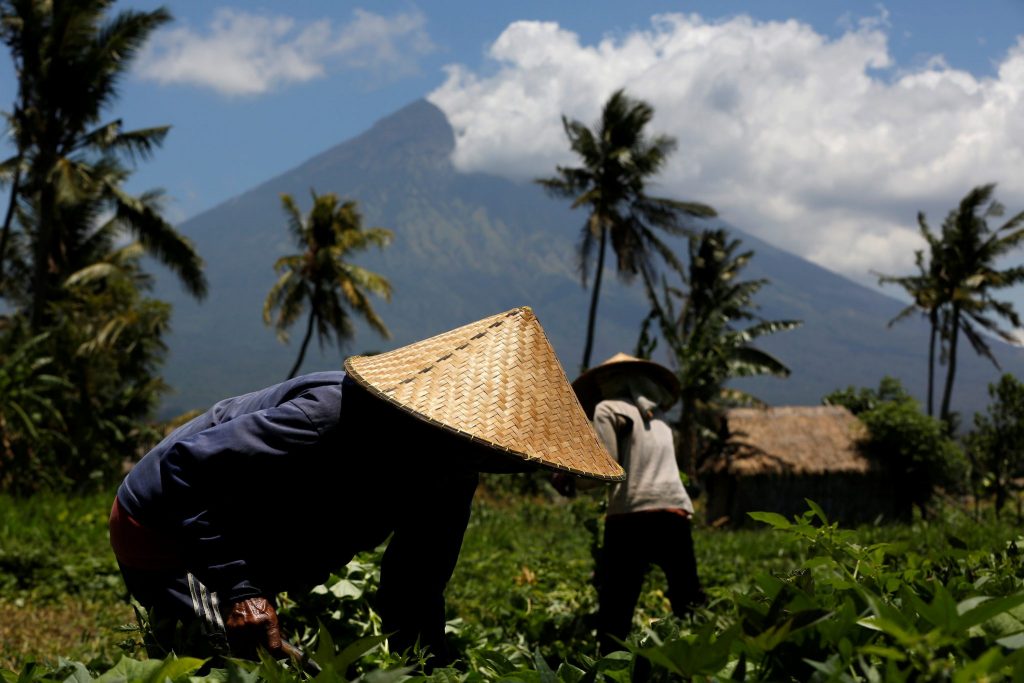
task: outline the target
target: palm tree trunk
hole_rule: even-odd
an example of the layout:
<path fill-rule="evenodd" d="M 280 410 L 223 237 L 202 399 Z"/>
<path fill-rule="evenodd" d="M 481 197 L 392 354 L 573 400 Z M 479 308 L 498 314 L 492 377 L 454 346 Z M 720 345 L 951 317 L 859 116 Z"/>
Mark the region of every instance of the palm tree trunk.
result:
<path fill-rule="evenodd" d="M 695 403 L 692 399 L 684 396 L 681 401 L 681 411 L 679 423 L 680 433 L 680 439 L 684 464 L 688 476 L 695 476 L 697 465 L 697 430 L 696 426 L 697 418 Z"/>
<path fill-rule="evenodd" d="M 315 307 L 311 309 L 306 332 L 301 346 L 299 355 L 288 376 L 288 380 L 294 378 L 303 362 L 306 351 L 311 338 L 315 319 Z"/>
<path fill-rule="evenodd" d="M 937 311 L 933 308 L 929 313 L 929 319 L 931 324 L 929 348 L 928 365 L 927 398 L 927 413 L 929 417 L 933 417 L 934 371 L 935 351 L 938 329 Z"/>
<path fill-rule="evenodd" d="M 12 182 L 8 207 L 6 212 L 2 230 L 0 234 L 0 292 L 3 292 L 3 276 L 7 245 L 9 237 L 18 195 L 20 182 L 21 160 L 19 157 Z"/>
<path fill-rule="evenodd" d="M 589 368 L 594 339 L 597 307 L 602 279 L 607 239 L 607 231 L 602 221 L 598 260 L 589 311 L 587 332 L 581 369 L 582 373 Z"/>
<path fill-rule="evenodd" d="M 47 318 L 46 307 L 49 301 L 51 254 L 55 221 L 56 196 L 52 183 L 44 183 L 40 193 L 40 201 L 38 231 L 35 236 L 30 319 L 32 332 L 37 332 L 42 328 Z"/>
<path fill-rule="evenodd" d="M 957 358 L 957 349 L 959 334 L 959 326 L 960 308 L 959 304 L 954 304 L 952 309 L 950 326 L 951 330 L 951 335 L 949 361 L 941 408 L 940 417 L 946 424 L 948 429 L 950 426 L 950 404 L 953 384 L 955 377 Z"/>

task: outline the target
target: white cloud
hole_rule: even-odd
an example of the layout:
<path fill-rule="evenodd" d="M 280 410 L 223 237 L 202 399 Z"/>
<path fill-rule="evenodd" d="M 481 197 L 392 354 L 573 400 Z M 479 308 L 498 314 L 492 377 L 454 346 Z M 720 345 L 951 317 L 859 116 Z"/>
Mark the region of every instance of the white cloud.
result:
<path fill-rule="evenodd" d="M 1024 209 L 1024 43 L 1024 37 L 1004 56 L 996 76 L 984 78 L 951 67 L 938 55 L 913 72 L 899 69 L 888 52 L 887 17 L 850 23 L 841 36 L 832 39 L 797 21 L 761 22 L 742 16 L 710 23 L 695 15 L 669 14 L 654 17 L 649 29 L 584 45 L 576 34 L 550 22 L 511 23 L 489 49 L 490 64 L 478 74 L 458 64 L 447 67 L 447 81 L 428 97 L 446 113 L 456 131 L 457 144 L 453 159 L 457 167 L 523 178 L 551 175 L 556 164 L 574 164 L 561 125 L 561 114 L 592 124 L 609 94 L 620 87 L 655 106 L 652 132 L 673 134 L 680 144 L 656 189 L 661 194 L 709 202 L 737 227 L 864 282 L 874 281 L 868 270 L 896 273 L 912 268 L 913 250 L 921 246 L 914 216 L 924 209 L 934 227 L 972 186 L 997 180 L 997 196 L 1012 212 Z"/>
<path fill-rule="evenodd" d="M 425 17 L 417 11 L 387 17 L 356 8 L 349 23 L 339 26 L 326 19 L 299 26 L 291 17 L 265 15 L 224 8 L 217 10 L 207 30 L 199 31 L 187 25 L 174 27 L 157 33 L 140 56 L 135 72 L 142 78 L 165 84 L 187 84 L 210 88 L 227 95 L 260 95 L 282 85 L 320 78 L 336 64 L 344 68 L 372 71 L 377 78 L 393 78 L 416 71 L 418 58 L 433 51 L 434 46 L 425 30 Z"/>

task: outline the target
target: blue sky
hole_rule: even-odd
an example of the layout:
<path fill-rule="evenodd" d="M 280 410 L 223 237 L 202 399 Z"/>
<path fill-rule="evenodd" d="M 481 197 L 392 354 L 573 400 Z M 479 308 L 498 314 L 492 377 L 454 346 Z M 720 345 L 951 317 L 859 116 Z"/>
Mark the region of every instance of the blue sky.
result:
<path fill-rule="evenodd" d="M 660 193 L 709 202 L 736 226 L 864 283 L 872 283 L 869 267 L 896 273 L 910 268 L 918 240 L 913 216 L 924 209 L 934 227 L 973 185 L 997 180 L 997 195 L 1013 213 L 1024 208 L 1024 0 L 858 2 L 802 1 L 594 2 L 381 1 L 361 5 L 327 0 L 234 2 L 186 0 L 169 5 L 176 20 L 156 35 L 127 78 L 109 118 L 122 117 L 129 128 L 170 123 L 172 130 L 163 149 L 133 176 L 131 189 L 164 188 L 168 194 L 167 215 L 177 222 L 215 205 L 355 134 L 414 99 L 426 97 L 446 111 L 457 132 L 456 166 L 524 179 L 550 172 L 555 163 L 568 162 L 559 114 L 592 122 L 608 93 L 622 86 L 656 106 L 655 130 L 676 136 L 679 149 L 658 185 Z M 0 109 L 14 99 L 14 81 L 9 61 L 0 59 Z M 151 9 L 160 3 L 133 0 L 117 6 Z"/>

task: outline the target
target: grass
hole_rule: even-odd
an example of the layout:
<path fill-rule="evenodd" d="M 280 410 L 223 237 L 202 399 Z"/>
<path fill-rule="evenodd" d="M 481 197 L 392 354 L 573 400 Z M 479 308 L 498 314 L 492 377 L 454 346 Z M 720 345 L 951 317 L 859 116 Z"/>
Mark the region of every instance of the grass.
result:
<path fill-rule="evenodd" d="M 553 662 L 592 653 L 593 639 L 589 617 L 596 609 L 596 593 L 591 584 L 593 565 L 591 543 L 600 530 L 600 496 L 582 496 L 570 502 L 549 497 L 542 490 L 523 495 L 479 495 L 458 564 L 447 593 L 449 611 L 476 641 L 516 643 L 525 651 L 541 650 Z M 117 660 L 127 636 L 119 627 L 134 620 L 108 542 L 106 523 L 112 493 L 74 498 L 46 495 L 23 499 L 0 497 L 0 668 L 17 670 L 30 660 L 53 664 L 62 657 L 94 664 L 98 669 Z M 761 530 L 714 530 L 698 527 L 694 535 L 699 569 L 715 610 L 716 600 L 725 606 L 734 592 L 749 590 L 758 575 L 784 576 L 802 563 L 806 546 L 792 536 Z M 1019 534 L 1014 524 L 989 519 L 981 523 L 955 508 L 949 508 L 937 519 L 908 526 L 865 527 L 857 531 L 858 541 L 867 544 L 884 541 L 923 557 L 948 555 L 949 548 L 964 548 L 963 553 L 997 549 Z M 643 628 L 669 614 L 663 577 L 656 570 L 649 575 L 634 623 Z"/>

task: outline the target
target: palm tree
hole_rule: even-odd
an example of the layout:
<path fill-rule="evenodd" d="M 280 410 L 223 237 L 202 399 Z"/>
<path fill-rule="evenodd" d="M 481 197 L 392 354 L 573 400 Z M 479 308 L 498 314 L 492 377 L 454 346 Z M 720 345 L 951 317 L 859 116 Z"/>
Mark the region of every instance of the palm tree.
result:
<path fill-rule="evenodd" d="M 135 237 L 148 252 L 173 270 L 191 294 L 202 298 L 206 287 L 201 260 L 191 245 L 155 210 L 151 196 L 139 198 L 127 194 L 122 187 L 129 174 L 125 163 L 148 158 L 166 137 L 168 126 L 125 131 L 120 120 L 101 123 L 102 112 L 116 98 L 119 81 L 150 33 L 171 19 L 167 10 L 123 11 L 109 19 L 105 17 L 114 0 L 7 0 L 2 6 L 0 36 L 11 51 L 18 77 L 19 95 L 10 121 L 17 148 L 15 156 L 3 165 L 11 174 L 13 198 L 4 217 L 13 216 L 15 203 L 24 204 L 32 220 L 23 226 L 31 255 L 31 280 L 29 284 L 29 314 L 34 330 L 46 323 L 48 304 L 65 278 L 82 266 L 74 263 L 80 239 L 95 226 L 79 221 L 102 213 L 115 215 L 120 227 Z M 5 236 L 11 223 L 5 221 Z"/>
<path fill-rule="evenodd" d="M 958 339 L 962 331 L 975 352 L 988 359 L 998 368 L 998 363 L 983 333 L 988 332 L 1010 342 L 1016 341 L 1012 333 L 1000 327 L 998 319 L 1006 320 L 1015 328 L 1021 327 L 1021 321 L 1011 302 L 993 299 L 994 291 L 1024 282 L 1024 265 L 1000 270 L 996 265 L 998 260 L 1024 241 L 1024 211 L 1018 213 L 994 230 L 989 228 L 988 219 L 1002 217 L 1005 211 L 1003 205 L 993 199 L 995 183 L 974 187 L 963 199 L 958 207 L 950 212 L 943 224 L 939 265 L 941 276 L 941 299 L 948 308 L 948 363 L 940 416 L 946 423 L 950 424 L 950 403 L 957 366 Z"/>
<path fill-rule="evenodd" d="M 650 325 L 655 322 L 669 349 L 670 361 L 678 375 L 681 387 L 679 428 L 682 436 L 683 450 L 692 468 L 705 448 L 698 446 L 716 433 L 715 416 L 723 404 L 761 404 L 759 399 L 743 391 L 725 386 L 729 379 L 769 374 L 785 377 L 790 374 L 789 368 L 774 356 L 751 345 L 760 337 L 798 327 L 802 322 L 789 320 L 767 321 L 757 315 L 753 297 L 768 281 L 763 279 L 740 281 L 740 273 L 754 255 L 752 251 L 737 253 L 741 241 L 729 237 L 724 229 L 703 231 L 689 240 L 689 263 L 684 278 L 688 291 L 669 286 L 663 279 L 661 296 L 652 289 L 647 292 L 653 307 L 642 327 L 638 355 L 648 358 L 658 339 L 650 334 Z M 738 323 L 753 323 L 741 328 Z"/>
<path fill-rule="evenodd" d="M 347 262 L 348 256 L 372 246 L 383 248 L 390 244 L 392 233 L 382 227 L 364 228 L 355 201 L 340 202 L 336 194 L 319 195 L 312 193 L 313 205 L 305 220 L 291 195 L 281 194 L 290 232 L 304 252 L 279 258 L 273 266 L 279 277 L 266 297 L 263 310 L 264 323 L 275 326 L 282 343 L 288 340 L 287 330 L 299 318 L 308 302 L 310 310 L 305 333 L 298 357 L 289 374 L 289 378 L 294 377 L 302 364 L 308 344 L 315 328 L 321 346 L 333 336 L 339 345 L 354 335 L 350 313 L 358 314 L 373 329 L 387 339 L 391 335 L 369 301 L 367 293 L 378 295 L 390 301 L 391 285 L 384 277 Z M 277 308 L 276 321 L 272 315 Z"/>
<path fill-rule="evenodd" d="M 944 305 L 942 290 L 943 274 L 941 260 L 941 239 L 932 232 L 927 224 L 924 213 L 918 212 L 919 229 L 929 248 L 927 262 L 924 250 L 916 250 L 915 255 L 915 263 L 918 270 L 917 275 L 903 276 L 879 275 L 879 285 L 896 284 L 902 287 L 914 302 L 902 310 L 888 323 L 890 327 L 901 320 L 905 319 L 915 312 L 919 312 L 928 319 L 930 331 L 929 337 L 927 392 L 927 415 L 934 416 L 934 383 L 936 346 L 945 335 L 943 315 Z"/>
<path fill-rule="evenodd" d="M 563 126 L 573 150 L 583 165 L 576 167 L 556 166 L 557 176 L 535 180 L 552 195 L 573 200 L 572 208 L 585 207 L 590 212 L 581 232 L 577 250 L 581 282 L 585 286 L 596 246 L 596 266 L 582 364 L 584 370 L 589 366 L 593 344 L 597 310 L 607 245 L 609 240 L 617 258 L 617 272 L 626 283 L 639 273 L 648 285 L 655 279 L 653 257 L 655 253 L 674 268 L 680 265 L 671 249 L 653 231 L 659 229 L 669 234 L 689 234 L 680 224 L 680 216 L 709 217 L 717 215 L 713 208 L 703 204 L 647 196 L 644 185 L 663 167 L 668 155 L 675 147 L 675 140 L 663 134 L 648 140 L 643 130 L 653 117 L 653 108 L 645 102 L 629 98 L 621 89 L 612 94 L 604 106 L 600 122 L 592 130 L 582 123 L 562 117 Z"/>
<path fill-rule="evenodd" d="M 0 164 L 0 186 L 10 183 L 10 191 L 2 225 L 0 229 L 0 296 L 4 290 L 4 275 L 6 259 L 8 252 L 8 246 L 11 241 L 11 232 L 16 211 L 23 169 L 23 160 L 19 152 Z M 8 117 L 9 121 L 13 121 L 13 117 Z"/>

